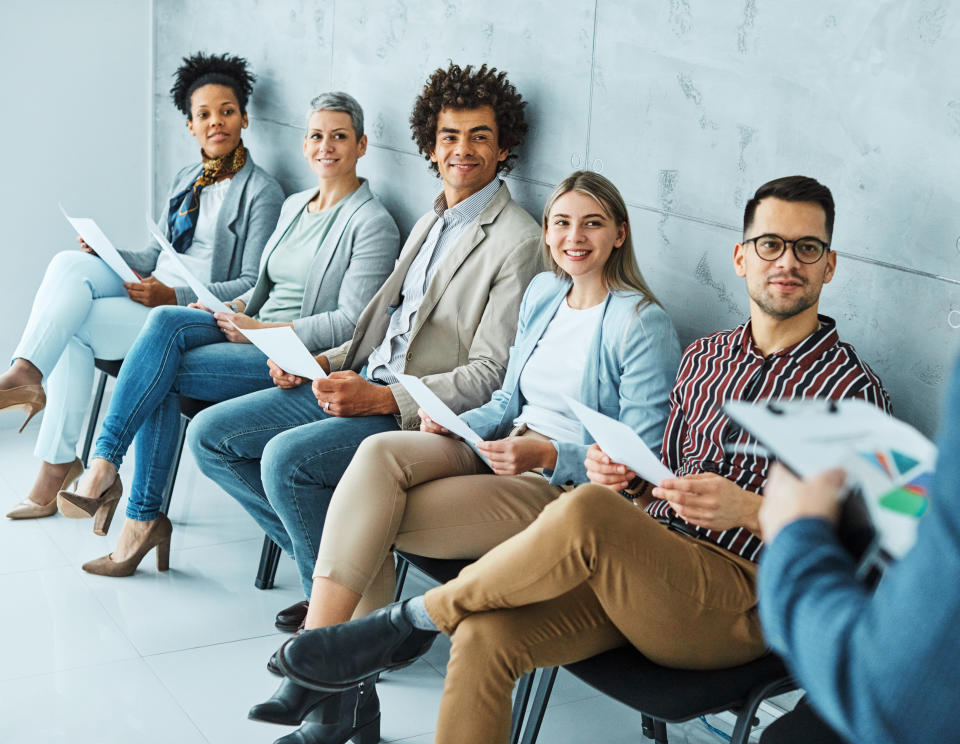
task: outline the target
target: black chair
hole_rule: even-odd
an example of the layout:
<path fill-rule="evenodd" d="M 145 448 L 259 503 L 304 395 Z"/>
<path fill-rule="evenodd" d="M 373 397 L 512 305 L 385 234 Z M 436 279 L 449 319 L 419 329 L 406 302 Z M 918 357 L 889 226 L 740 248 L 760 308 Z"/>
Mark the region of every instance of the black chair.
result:
<path fill-rule="evenodd" d="M 408 553 L 397 551 L 397 585 L 395 600 L 399 602 L 409 567 L 413 566 L 430 579 L 441 584 L 455 578 L 463 568 L 473 562 L 472 560 L 459 560 L 435 559 Z M 520 739 L 521 727 L 532 687 L 533 674 L 526 674 L 518 682 L 513 706 L 510 744 L 517 744 Z"/>
<path fill-rule="evenodd" d="M 88 464 L 89 455 L 94 435 L 96 431 L 108 376 L 116 377 L 119 373 L 123 360 L 110 360 L 94 359 L 95 365 L 99 373 L 96 390 L 88 419 L 81 459 L 85 469 Z M 214 403 L 181 396 L 180 401 L 181 414 L 177 448 L 171 466 L 169 478 L 164 490 L 161 512 L 168 514 L 183 449 L 187 426 L 193 417 Z M 260 589 L 273 589 L 281 551 L 278 545 L 265 535 L 255 582 L 255 586 Z"/>
<path fill-rule="evenodd" d="M 631 646 L 615 649 L 563 667 L 595 689 L 642 713 L 642 734 L 660 744 L 667 744 L 666 722 L 679 723 L 705 715 L 729 710 L 736 713 L 737 718 L 730 744 L 746 744 L 752 727 L 757 724 L 755 715 L 760 704 L 765 698 L 796 689 L 795 683 L 779 658 L 770 654 L 743 665 L 719 670 L 696 671 L 672 669 L 655 664 Z M 557 671 L 554 667 L 543 671 L 523 734 L 522 744 L 533 744 L 538 736 Z"/>

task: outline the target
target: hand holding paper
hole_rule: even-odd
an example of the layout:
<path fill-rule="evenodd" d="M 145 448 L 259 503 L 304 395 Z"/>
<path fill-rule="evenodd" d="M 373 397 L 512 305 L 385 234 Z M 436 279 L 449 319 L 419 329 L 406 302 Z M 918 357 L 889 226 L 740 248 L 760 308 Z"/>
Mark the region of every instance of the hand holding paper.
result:
<path fill-rule="evenodd" d="M 303 378 L 314 380 L 327 377 L 325 372 L 289 325 L 253 330 L 236 329 L 244 336 L 285 371 Z"/>
<path fill-rule="evenodd" d="M 135 283 L 140 281 L 140 277 L 135 274 L 93 219 L 85 218 L 73 218 L 68 215 L 61 204 L 59 207 L 64 216 L 88 246 L 125 282 Z"/>
<path fill-rule="evenodd" d="M 603 451 L 614 461 L 627 466 L 645 480 L 655 485 L 665 478 L 670 478 L 675 476 L 645 444 L 635 432 L 623 423 L 598 412 L 565 395 L 564 400 Z"/>
<path fill-rule="evenodd" d="M 172 260 L 176 268 L 177 274 L 184 280 L 197 296 L 199 301 L 208 309 L 213 312 L 232 312 L 230 308 L 227 306 L 208 289 L 205 284 L 195 277 L 187 268 L 180 259 L 179 255 L 165 236 L 161 233 L 148 215 L 147 220 L 148 230 L 164 251 Z"/>
<path fill-rule="evenodd" d="M 476 446 L 482 439 L 420 380 L 412 375 L 398 374 L 397 378 L 401 384 L 433 421 L 459 436 L 472 445 Z"/>

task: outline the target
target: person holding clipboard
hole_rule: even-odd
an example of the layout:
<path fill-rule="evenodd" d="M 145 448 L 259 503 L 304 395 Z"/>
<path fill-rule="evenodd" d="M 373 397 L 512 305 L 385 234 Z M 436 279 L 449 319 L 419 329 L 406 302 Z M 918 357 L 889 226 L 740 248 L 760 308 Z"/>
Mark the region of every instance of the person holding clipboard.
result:
<path fill-rule="evenodd" d="M 46 517 L 57 512 L 56 493 L 74 482 L 82 473 L 82 464 L 75 454 L 92 388 L 95 358 L 116 360 L 126 357 L 152 307 L 189 304 L 196 297 L 174 271 L 153 240 L 141 251 L 119 251 L 123 259 L 143 279 L 126 283 L 80 239 L 82 251 L 64 251 L 53 257 L 41 284 L 10 368 L 0 378 L 0 408 L 23 406 L 30 412 L 27 420 L 46 406 L 34 454 L 43 462 L 28 497 L 6 515 L 13 520 Z M 221 298 L 236 297 L 253 285 L 262 250 L 279 213 L 284 194 L 275 179 L 254 163 L 240 136 L 248 124 L 247 106 L 255 78 L 243 58 L 199 53 L 185 59 L 176 72 L 171 95 L 201 149 L 201 161 L 180 170 L 167 197 L 163 229 L 184 261 Z"/>
<path fill-rule="evenodd" d="M 459 415 L 482 440 L 473 448 L 420 411 L 420 431 L 385 432 L 364 439 L 335 489 L 323 529 L 305 626 L 309 629 L 343 622 L 388 604 L 394 593 L 394 547 L 438 558 L 476 558 L 530 524 L 547 504 L 571 487 L 587 481 L 584 458 L 591 439 L 562 399 L 564 393 L 631 426 L 649 446 L 660 446 L 668 410 L 668 397 L 681 352 L 672 322 L 649 289 L 636 262 L 626 207 L 615 185 L 598 173 L 579 171 L 562 180 L 547 201 L 542 218 L 544 256 L 552 271 L 535 276 L 525 293 L 503 383 L 486 404 Z M 297 725 L 312 708 L 328 704 L 323 694 L 306 692 L 288 679 L 272 699 L 251 709 L 251 718 Z M 324 738 L 323 724 L 309 720 L 301 730 L 301 741 L 344 741 L 374 720 L 376 704 L 366 685 L 361 715 L 334 738 Z"/>
<path fill-rule="evenodd" d="M 227 304 L 229 311 L 213 312 L 197 303 L 188 308 L 157 308 L 148 318 L 119 375 L 89 469 L 75 492 L 61 492 L 58 498 L 61 513 L 82 518 L 97 513 L 93 530 L 105 534 L 120 488 L 117 470 L 130 444 L 136 440 L 137 460 L 123 528 L 112 553 L 83 564 L 83 570 L 101 575 L 120 576 L 132 575 L 144 554 L 158 546 L 158 567 L 166 569 L 171 526 L 160 510 L 179 431 L 179 395 L 217 403 L 273 386 L 268 357 L 241 332 L 288 326 L 309 349 L 325 349 L 351 338 L 358 315 L 391 271 L 399 251 L 400 235 L 393 219 L 355 170 L 366 149 L 362 109 L 356 100 L 344 92 L 328 92 L 312 98 L 302 150 L 318 184 L 291 196 L 284 203 L 277 226 L 265 246 L 256 285 Z"/>

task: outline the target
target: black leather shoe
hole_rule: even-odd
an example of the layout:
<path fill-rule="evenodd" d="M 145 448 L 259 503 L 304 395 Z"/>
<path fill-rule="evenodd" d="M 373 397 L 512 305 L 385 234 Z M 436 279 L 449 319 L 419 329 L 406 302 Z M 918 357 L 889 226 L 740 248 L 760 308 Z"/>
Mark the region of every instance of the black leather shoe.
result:
<path fill-rule="evenodd" d="M 298 730 L 277 740 L 274 744 L 345 744 L 351 740 L 358 744 L 377 744 L 380 740 L 380 716 L 379 703 L 374 684 L 369 679 L 346 691 L 333 696 L 339 699 L 339 718 L 334 722 L 324 723 L 325 718 L 318 709 L 311 713 Z"/>
<path fill-rule="evenodd" d="M 283 673 L 279 665 L 279 649 L 274 652 L 268 660 L 267 665 L 267 670 L 272 674 L 279 677 L 283 677 Z"/>
<path fill-rule="evenodd" d="M 317 691 L 305 688 L 285 678 L 272 697 L 266 701 L 253 706 L 248 713 L 249 719 L 284 725 L 298 725 L 314 710 L 326 705 L 338 706 L 337 694 Z"/>
<path fill-rule="evenodd" d="M 278 612 L 275 618 L 275 627 L 284 632 L 295 632 L 301 627 L 305 620 L 308 608 L 308 601 L 305 600 L 297 603 Z"/>
<path fill-rule="evenodd" d="M 358 684 L 361 680 L 387 670 L 408 665 L 430 648 L 439 632 L 415 629 L 403 613 L 401 603 L 393 603 L 361 619 L 338 625 L 304 631 L 284 644 L 279 651 L 279 665 L 285 676 L 303 686 L 318 690 L 344 690 Z"/>

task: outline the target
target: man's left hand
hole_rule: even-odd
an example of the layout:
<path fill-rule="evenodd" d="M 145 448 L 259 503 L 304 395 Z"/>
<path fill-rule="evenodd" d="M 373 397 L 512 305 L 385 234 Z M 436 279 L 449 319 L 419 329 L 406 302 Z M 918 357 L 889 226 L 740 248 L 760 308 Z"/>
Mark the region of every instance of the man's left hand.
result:
<path fill-rule="evenodd" d="M 700 473 L 679 478 L 665 478 L 652 490 L 652 496 L 668 501 L 679 516 L 688 522 L 707 529 L 720 531 L 736 527 L 745 527 L 759 536 L 760 532 L 758 513 L 762 500 L 760 495 L 742 489 L 730 480 L 713 473 Z"/>
<path fill-rule="evenodd" d="M 353 371 L 332 372 L 328 377 L 315 380 L 312 385 L 312 390 L 320 406 L 330 415 L 342 417 L 365 416 L 383 414 L 399 414 L 399 408 L 389 387 L 372 383 Z"/>

